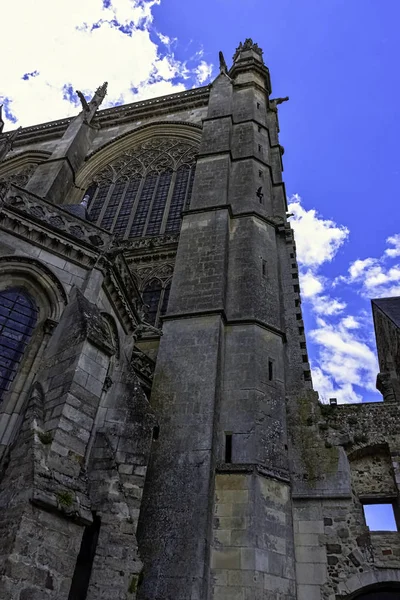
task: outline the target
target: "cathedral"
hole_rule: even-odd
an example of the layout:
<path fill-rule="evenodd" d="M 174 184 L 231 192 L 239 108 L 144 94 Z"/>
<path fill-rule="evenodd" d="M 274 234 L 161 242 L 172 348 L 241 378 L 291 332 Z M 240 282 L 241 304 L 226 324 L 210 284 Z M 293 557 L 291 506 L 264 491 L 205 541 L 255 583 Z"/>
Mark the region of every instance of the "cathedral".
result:
<path fill-rule="evenodd" d="M 153 99 L 102 110 L 108 84 L 101 85 L 90 100 L 77 91 L 82 107 L 76 116 L 0 134 L 0 600 L 394 600 L 400 598 L 400 369 L 400 299 L 372 300 L 379 362 L 377 385 L 384 401 L 353 405 L 322 404 L 313 389 L 304 328 L 295 239 L 288 219 L 277 109 L 288 98 L 273 98 L 269 72 L 258 44 L 249 39 L 239 45 L 229 66 L 220 52 L 220 73 L 211 85 Z M 368 522 L 368 510 L 375 505 L 391 512 L 394 525 L 383 532 Z"/>

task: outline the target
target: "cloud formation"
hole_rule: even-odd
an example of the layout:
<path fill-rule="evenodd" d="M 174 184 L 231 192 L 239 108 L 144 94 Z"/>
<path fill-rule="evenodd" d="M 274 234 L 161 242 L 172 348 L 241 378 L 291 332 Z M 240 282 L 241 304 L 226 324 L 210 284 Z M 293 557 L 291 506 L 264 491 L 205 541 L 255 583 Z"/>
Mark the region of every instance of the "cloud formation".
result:
<path fill-rule="evenodd" d="M 162 0 L 70 0 L 40 0 L 40 11 L 35 3 L 15 0 L 8 3 L 3 15 L 6 22 L 18 24 L 18 39 L 24 43 L 16 43 L 15 27 L 2 27 L 2 42 L 4 47 L 12 48 L 12 60 L 3 61 L 0 88 L 0 103 L 4 104 L 6 129 L 11 129 L 18 125 L 27 126 L 76 114 L 78 106 L 74 95 L 77 88 L 89 97 L 105 80 L 109 82 L 108 93 L 104 107 L 131 102 L 180 91 L 189 87 L 205 84 L 211 76 L 212 68 L 204 59 L 200 48 L 193 57 L 183 61 L 176 59 L 174 52 L 177 41 L 154 29 L 152 9 Z"/>
<path fill-rule="evenodd" d="M 346 301 L 340 296 L 352 292 L 357 296 L 364 298 L 400 295 L 400 265 L 390 263 L 400 254 L 400 234 L 395 234 L 387 239 L 388 247 L 380 258 L 367 257 L 350 263 L 347 275 L 338 277 L 333 281 L 324 274 L 324 266 L 332 261 L 349 236 L 349 229 L 324 218 L 313 209 L 307 210 L 303 205 L 300 197 L 296 195 L 290 199 L 289 209 L 294 215 L 291 221 L 295 233 L 304 311 L 314 325 L 308 332 L 309 349 L 314 357 L 312 361 L 312 370 L 314 386 L 323 402 L 334 396 L 340 402 L 361 402 L 365 396 L 372 397 L 376 392 L 376 400 L 381 399 L 375 390 L 375 382 L 378 369 L 373 331 L 372 315 L 361 306 L 353 315 Z"/>

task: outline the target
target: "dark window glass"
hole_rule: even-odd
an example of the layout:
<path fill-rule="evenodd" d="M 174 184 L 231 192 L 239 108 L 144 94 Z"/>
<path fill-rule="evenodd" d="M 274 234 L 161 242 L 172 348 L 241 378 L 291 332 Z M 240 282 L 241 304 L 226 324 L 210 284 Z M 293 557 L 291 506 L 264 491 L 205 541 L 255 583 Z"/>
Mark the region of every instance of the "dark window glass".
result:
<path fill-rule="evenodd" d="M 148 212 L 158 178 L 157 174 L 149 174 L 146 178 L 142 191 L 132 226 L 128 237 L 138 237 L 143 236 Z"/>
<path fill-rule="evenodd" d="M 141 163 L 146 162 L 142 154 L 141 161 L 137 160 L 138 171 L 128 173 L 124 166 L 113 171 L 118 174 L 119 180 L 111 182 L 93 183 L 85 193 L 91 198 L 88 210 L 90 218 L 95 223 L 121 237 L 130 237 L 153 236 L 165 233 L 180 232 L 182 211 L 189 205 L 194 179 L 195 167 L 188 164 L 182 164 L 174 174 L 171 166 L 157 164 L 158 159 L 152 160 L 152 165 L 143 168 L 161 169 L 161 173 L 151 172 L 144 176 L 140 175 Z M 167 201 L 170 196 L 171 200 L 169 209 L 167 209 Z M 108 166 L 107 177 L 113 175 Z M 160 151 L 160 157 L 165 161 L 165 155 Z M 194 161 L 194 154 L 188 157 L 190 161 Z M 174 181 L 174 188 L 171 190 L 171 181 Z M 172 157 L 169 164 L 173 162 Z"/>
<path fill-rule="evenodd" d="M 115 227 L 114 228 L 114 233 L 119 236 L 123 236 L 128 225 L 129 219 L 135 200 L 139 187 L 141 181 L 141 177 L 137 177 L 129 182 L 122 204 Z"/>
<path fill-rule="evenodd" d="M 185 166 L 180 168 L 177 172 L 175 185 L 168 217 L 166 228 L 167 233 L 177 232 L 180 230 L 181 218 L 181 214 L 184 206 L 191 169 Z"/>
<path fill-rule="evenodd" d="M 104 203 L 107 197 L 108 192 L 111 186 L 110 182 L 101 185 L 98 189 L 97 193 L 91 203 L 89 208 L 89 212 L 91 221 L 96 222 L 99 216 Z"/>
<path fill-rule="evenodd" d="M 126 185 L 126 181 L 122 181 L 115 184 L 105 212 L 103 217 L 101 221 L 101 225 L 104 229 L 111 230 L 115 216 L 124 193 Z"/>
<path fill-rule="evenodd" d="M 159 178 L 157 189 L 152 208 L 149 221 L 146 232 L 146 235 L 158 235 L 160 232 L 164 211 L 169 191 L 172 176 L 172 172 L 165 172 L 160 175 Z"/>
<path fill-rule="evenodd" d="M 0 292 L 0 400 L 9 388 L 16 374 L 18 366 L 22 358 L 26 346 L 31 336 L 37 320 L 37 315 L 38 311 L 34 301 L 24 290 L 13 288 Z"/>
<path fill-rule="evenodd" d="M 159 304 L 162 290 L 161 283 L 157 280 L 152 280 L 146 288 L 143 293 L 143 300 L 145 305 L 147 305 L 146 314 L 146 321 L 152 325 L 155 325 L 157 317 L 158 309 Z"/>

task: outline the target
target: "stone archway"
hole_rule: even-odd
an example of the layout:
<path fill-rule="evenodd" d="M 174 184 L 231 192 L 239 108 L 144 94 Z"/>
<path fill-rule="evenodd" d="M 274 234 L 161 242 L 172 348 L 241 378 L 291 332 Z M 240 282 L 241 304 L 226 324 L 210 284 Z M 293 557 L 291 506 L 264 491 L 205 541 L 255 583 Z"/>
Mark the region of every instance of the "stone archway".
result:
<path fill-rule="evenodd" d="M 400 596 L 400 587 L 395 588 L 393 587 L 391 588 L 385 585 L 381 585 L 373 590 L 366 591 L 354 597 L 354 600 L 399 600 Z"/>

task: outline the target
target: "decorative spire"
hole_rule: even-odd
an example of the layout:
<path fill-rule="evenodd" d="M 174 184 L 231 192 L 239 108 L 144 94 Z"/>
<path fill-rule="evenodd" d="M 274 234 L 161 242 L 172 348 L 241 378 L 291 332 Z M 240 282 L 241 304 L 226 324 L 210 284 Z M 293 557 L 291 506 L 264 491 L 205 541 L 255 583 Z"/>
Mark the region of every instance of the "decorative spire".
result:
<path fill-rule="evenodd" d="M 219 59 L 220 73 L 223 74 L 227 74 L 228 70 L 226 62 L 222 51 L 220 51 L 219 54 Z"/>
<path fill-rule="evenodd" d="M 92 99 L 88 103 L 84 96 L 82 92 L 78 90 L 75 90 L 80 100 L 82 106 L 84 117 L 84 121 L 89 125 L 98 109 L 101 104 L 106 96 L 108 83 L 106 82 L 97 89 Z"/>
<path fill-rule="evenodd" d="M 252 51 L 258 55 L 259 55 L 261 62 L 262 60 L 263 50 L 259 47 L 257 43 L 253 42 L 252 38 L 247 38 L 244 43 L 241 42 L 236 50 L 235 54 L 233 58 L 234 63 L 239 57 L 242 52 L 248 51 Z"/>
<path fill-rule="evenodd" d="M 19 127 L 18 129 L 1 139 L 0 140 L 0 163 L 4 159 L 8 152 L 13 149 L 13 144 L 15 140 L 22 128 L 23 127 Z M 0 112 L 0 116 L 1 118 L 1 114 Z"/>

